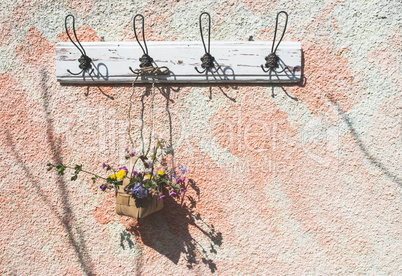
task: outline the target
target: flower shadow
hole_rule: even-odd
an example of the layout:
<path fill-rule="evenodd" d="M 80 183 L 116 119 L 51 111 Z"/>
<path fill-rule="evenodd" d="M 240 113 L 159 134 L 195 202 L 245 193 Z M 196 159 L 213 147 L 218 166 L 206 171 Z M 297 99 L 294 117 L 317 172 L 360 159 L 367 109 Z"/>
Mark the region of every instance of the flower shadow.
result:
<path fill-rule="evenodd" d="M 217 254 L 217 247 L 220 247 L 222 243 L 222 233 L 216 231 L 214 225 L 208 224 L 202 219 L 200 214 L 195 212 L 197 201 L 191 196 L 186 196 L 180 201 L 171 197 L 164 198 L 164 209 L 149 216 L 142 219 L 136 220 L 132 219 L 129 226 L 127 228 L 128 232 L 135 236 L 137 241 L 152 248 L 169 259 L 175 264 L 178 264 L 183 253 L 187 263 L 187 267 L 190 269 L 201 264 L 207 265 L 213 274 L 218 268 L 211 257 Z M 190 180 L 187 188 L 192 188 L 198 197 L 200 193 L 194 181 Z M 206 240 L 210 245 L 204 246 Z"/>

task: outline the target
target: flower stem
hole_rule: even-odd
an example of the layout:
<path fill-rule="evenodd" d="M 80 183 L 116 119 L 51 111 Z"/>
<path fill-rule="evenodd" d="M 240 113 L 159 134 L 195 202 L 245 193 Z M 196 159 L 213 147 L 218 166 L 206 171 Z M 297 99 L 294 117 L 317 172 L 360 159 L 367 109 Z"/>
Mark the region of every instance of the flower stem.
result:
<path fill-rule="evenodd" d="M 87 174 L 92 175 L 98 178 L 100 178 L 105 180 L 107 179 L 103 177 L 93 173 L 86 171 L 81 169 L 80 172 L 83 172 Z M 75 169 L 74 167 L 66 166 L 65 167 L 69 169 L 75 170 Z"/>

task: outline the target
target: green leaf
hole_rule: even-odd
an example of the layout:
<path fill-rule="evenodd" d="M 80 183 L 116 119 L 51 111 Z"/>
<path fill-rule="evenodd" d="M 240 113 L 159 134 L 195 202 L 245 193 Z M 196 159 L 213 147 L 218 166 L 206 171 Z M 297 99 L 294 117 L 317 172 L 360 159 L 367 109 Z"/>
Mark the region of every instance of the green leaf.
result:
<path fill-rule="evenodd" d="M 48 167 L 47 170 L 48 171 L 52 170 L 52 167 Z"/>
<path fill-rule="evenodd" d="M 94 178 L 91 178 L 93 182 L 94 185 L 97 179 L 97 177 L 92 177 Z"/>
<path fill-rule="evenodd" d="M 74 170 L 75 168 L 75 170 L 74 174 L 77 175 L 78 175 L 81 170 L 82 172 L 82 165 L 75 165 Z"/>
<path fill-rule="evenodd" d="M 60 175 L 64 175 L 64 171 L 66 167 L 63 165 L 60 165 L 56 166 L 58 174 Z"/>
<path fill-rule="evenodd" d="M 75 175 L 71 177 L 71 181 L 75 181 L 77 179 L 77 175 Z"/>
<path fill-rule="evenodd" d="M 173 187 L 179 189 L 183 189 L 179 186 L 175 185 L 171 183 L 168 184 Z"/>

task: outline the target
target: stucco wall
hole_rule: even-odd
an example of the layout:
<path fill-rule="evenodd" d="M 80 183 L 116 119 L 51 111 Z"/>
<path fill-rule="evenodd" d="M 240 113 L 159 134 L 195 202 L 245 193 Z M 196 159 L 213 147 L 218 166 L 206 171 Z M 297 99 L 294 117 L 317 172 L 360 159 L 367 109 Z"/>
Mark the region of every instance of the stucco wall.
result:
<path fill-rule="evenodd" d="M 0 180 L 0 273 L 8 275 L 204 275 L 213 272 L 222 275 L 242 275 L 367 274 L 371 275 L 402 274 L 402 242 L 401 204 L 402 194 L 401 117 L 401 1 L 350 0 L 346 1 L 253 0 L 203 1 L 6 1 L 0 3 Z M 45 170 L 47 162 L 82 163 L 86 169 L 102 173 L 101 162 L 124 165 L 124 150 L 128 143 L 128 99 L 132 92 L 130 86 L 112 87 L 60 86 L 55 77 L 55 42 L 68 40 L 64 30 L 64 17 L 70 13 L 76 15 L 78 34 L 82 41 L 134 41 L 131 21 L 135 13 L 142 13 L 146 19 L 146 36 L 148 40 L 199 40 L 198 15 L 207 10 L 212 16 L 212 40 L 246 40 L 252 35 L 255 40 L 272 40 L 275 16 L 280 9 L 289 12 L 289 25 L 284 41 L 301 41 L 304 60 L 304 84 L 293 86 L 275 87 L 273 98 L 271 86 L 212 87 L 200 86 L 160 87 L 155 96 L 155 131 L 164 138 L 172 139 L 176 162 L 187 166 L 192 185 L 183 201 L 167 200 L 163 210 L 141 221 L 117 216 L 114 211 L 114 193 L 104 193 L 86 175 L 73 182 Z M 145 90 L 143 86 L 134 93 L 133 134 L 140 149 L 141 99 Z M 145 96 L 145 133 L 149 133 L 150 96 Z"/>

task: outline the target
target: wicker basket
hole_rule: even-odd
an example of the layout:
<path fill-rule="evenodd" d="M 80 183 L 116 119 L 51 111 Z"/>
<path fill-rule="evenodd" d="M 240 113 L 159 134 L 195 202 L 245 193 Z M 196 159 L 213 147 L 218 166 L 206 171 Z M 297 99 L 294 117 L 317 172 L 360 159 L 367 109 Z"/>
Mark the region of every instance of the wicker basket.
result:
<path fill-rule="evenodd" d="M 118 186 L 116 192 L 116 214 L 121 215 L 132 217 L 137 219 L 145 217 L 153 213 L 162 209 L 164 205 L 163 203 L 163 199 L 157 200 L 156 196 L 150 196 L 140 199 L 135 198 L 131 195 L 125 193 L 124 189 L 129 183 L 129 179 L 125 178 L 122 185 Z M 136 163 L 138 156 L 135 156 L 130 159 L 126 167 L 129 168 L 129 175 L 133 167 Z"/>
<path fill-rule="evenodd" d="M 140 199 L 135 198 L 131 195 L 125 193 L 123 188 L 129 184 L 129 180 L 124 178 L 123 185 L 119 186 L 116 193 L 116 211 L 118 215 L 122 215 L 132 217 L 137 219 L 145 217 L 157 211 L 161 210 L 164 206 L 163 199 L 157 200 L 156 196 L 150 196 Z"/>

